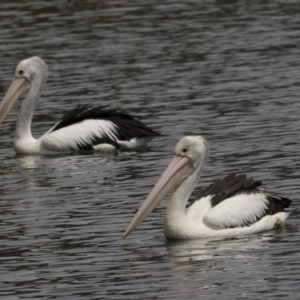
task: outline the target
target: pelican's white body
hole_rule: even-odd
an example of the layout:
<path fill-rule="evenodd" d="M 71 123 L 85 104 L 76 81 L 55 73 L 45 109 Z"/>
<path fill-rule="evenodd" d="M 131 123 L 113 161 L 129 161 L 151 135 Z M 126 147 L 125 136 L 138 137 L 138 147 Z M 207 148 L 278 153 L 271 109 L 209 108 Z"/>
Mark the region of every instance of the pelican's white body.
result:
<path fill-rule="evenodd" d="M 117 141 L 116 133 L 117 128 L 112 122 L 103 120 L 85 120 L 83 121 L 56 131 L 51 132 L 51 129 L 38 139 L 33 138 L 30 131 L 26 134 L 20 134 L 17 130 L 14 142 L 14 148 L 17 154 L 46 154 L 69 153 L 75 151 L 70 151 L 70 147 L 76 151 L 81 151 L 78 148 L 78 143 L 90 143 L 93 136 L 100 136 L 104 133 Z M 135 138 L 128 141 L 118 141 L 124 149 L 128 148 L 128 149 L 142 146 L 152 138 L 144 137 L 146 138 L 135 139 Z M 95 151 L 110 151 L 115 150 L 115 147 L 109 144 L 100 144 L 93 147 Z"/>
<path fill-rule="evenodd" d="M 257 222 L 249 226 L 222 229 L 222 224 L 226 224 L 228 220 L 240 222 L 243 217 L 242 210 L 242 206 L 234 207 L 225 201 L 212 209 L 210 201 L 212 196 L 208 196 L 197 201 L 185 211 L 178 212 L 176 208 L 176 200 L 173 196 L 168 202 L 164 225 L 164 233 L 167 238 L 176 239 L 208 238 L 211 237 L 232 237 L 252 234 L 272 229 L 278 227 L 282 227 L 284 222 L 288 218 L 288 213 L 282 212 L 272 215 L 266 216 Z M 238 204 L 240 200 L 244 200 L 248 201 L 249 209 L 256 207 L 250 204 L 255 196 L 246 199 L 245 195 L 240 195 L 230 198 L 230 201 L 234 201 Z M 259 205 L 255 208 L 259 210 Z M 260 198 L 261 194 L 256 196 Z"/>

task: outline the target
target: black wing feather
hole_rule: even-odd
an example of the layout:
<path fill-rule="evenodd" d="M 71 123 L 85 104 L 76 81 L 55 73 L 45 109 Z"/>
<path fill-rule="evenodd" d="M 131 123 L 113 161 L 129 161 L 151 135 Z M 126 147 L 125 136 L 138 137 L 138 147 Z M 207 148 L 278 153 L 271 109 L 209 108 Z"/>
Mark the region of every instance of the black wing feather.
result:
<path fill-rule="evenodd" d="M 110 121 L 116 125 L 118 129 L 116 132 L 116 136 L 118 140 L 122 141 L 126 141 L 135 138 L 139 138 L 160 136 L 161 134 L 153 130 L 141 122 L 137 120 L 133 116 L 117 111 L 118 110 L 109 109 L 105 106 L 92 107 L 89 105 L 81 105 L 76 107 L 72 110 L 67 112 L 61 119 L 53 128 L 50 132 L 53 132 L 69 126 L 89 119 Z M 78 145 L 81 150 L 91 150 L 95 144 L 107 143 L 112 145 L 117 148 L 121 147 L 117 142 L 108 136 L 104 136 L 100 137 L 95 136 L 93 139 L 93 143 L 91 144 Z"/>
<path fill-rule="evenodd" d="M 222 179 L 217 179 L 210 185 L 206 188 L 201 191 L 200 192 L 199 196 L 194 199 L 189 205 L 190 206 L 195 202 L 199 200 L 203 197 L 211 195 L 211 206 L 213 207 L 225 200 L 236 195 L 243 194 L 254 194 L 263 193 L 267 200 L 267 207 L 260 216 L 256 216 L 255 220 L 246 223 L 241 226 L 248 226 L 258 221 L 263 217 L 267 215 L 273 215 L 279 212 L 284 212 L 286 208 L 288 208 L 292 202 L 289 198 L 283 197 L 276 193 L 260 189 L 259 187 L 263 184 L 261 181 L 254 180 L 252 177 L 248 177 L 244 174 L 237 175 L 233 173 L 228 175 Z"/>

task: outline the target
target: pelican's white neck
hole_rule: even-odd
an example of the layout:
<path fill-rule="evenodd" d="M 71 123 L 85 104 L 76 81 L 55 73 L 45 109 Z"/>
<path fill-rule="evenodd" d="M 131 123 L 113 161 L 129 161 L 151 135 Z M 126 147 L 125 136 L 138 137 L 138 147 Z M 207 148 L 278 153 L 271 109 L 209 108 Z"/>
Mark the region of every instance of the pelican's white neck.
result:
<path fill-rule="evenodd" d="M 17 120 L 16 129 L 15 140 L 24 139 L 32 139 L 31 128 L 31 123 L 35 108 L 39 99 L 44 85 L 46 81 L 46 74 L 41 74 L 40 76 L 36 76 L 36 78 L 31 82 L 31 86 L 24 100 L 21 105 Z"/>
<path fill-rule="evenodd" d="M 188 225 L 188 221 L 186 217 L 186 205 L 191 194 L 195 188 L 195 187 L 204 167 L 204 162 L 186 179 L 182 183 L 172 194 L 169 200 L 168 200 L 165 218 L 164 227 L 164 232 L 167 237 L 176 238 L 178 235 L 181 239 L 185 234 L 186 229 L 187 231 Z"/>

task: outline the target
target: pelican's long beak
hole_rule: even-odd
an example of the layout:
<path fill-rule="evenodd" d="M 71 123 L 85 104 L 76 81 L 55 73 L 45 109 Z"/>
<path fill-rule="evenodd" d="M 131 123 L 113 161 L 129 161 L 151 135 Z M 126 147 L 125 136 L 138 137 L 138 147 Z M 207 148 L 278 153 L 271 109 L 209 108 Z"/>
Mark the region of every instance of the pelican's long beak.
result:
<path fill-rule="evenodd" d="M 8 113 L 15 102 L 26 92 L 27 92 L 30 87 L 31 86 L 29 81 L 24 77 L 16 77 L 12 83 L 5 96 L 0 104 L 0 123 L 2 123 Z"/>
<path fill-rule="evenodd" d="M 154 209 L 159 203 L 167 194 L 172 188 L 176 188 L 185 179 L 193 172 L 194 168 L 188 157 L 179 156 L 175 155 L 167 168 L 160 178 L 136 214 L 129 225 L 127 229 L 122 236 L 123 239 L 131 233 Z"/>

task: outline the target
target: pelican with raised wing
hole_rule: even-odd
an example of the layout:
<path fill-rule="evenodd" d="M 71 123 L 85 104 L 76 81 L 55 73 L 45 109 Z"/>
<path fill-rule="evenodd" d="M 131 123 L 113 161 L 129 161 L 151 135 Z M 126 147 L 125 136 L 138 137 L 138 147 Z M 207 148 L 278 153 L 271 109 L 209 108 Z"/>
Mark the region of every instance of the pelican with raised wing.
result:
<path fill-rule="evenodd" d="M 273 192 L 267 191 L 261 188 L 262 183 L 244 175 L 230 174 L 221 180 L 217 180 L 202 191 L 198 197 L 187 206 L 188 199 L 194 189 L 208 158 L 209 150 L 207 141 L 200 136 L 186 136 L 179 141 L 175 148 L 175 156 L 134 217 L 122 237 L 124 238 L 132 232 L 154 209 L 170 190 L 174 190 L 168 202 L 165 216 L 164 231 L 166 238 L 177 239 L 187 239 L 207 237 L 231 237 L 252 234 L 282 226 L 290 213 L 285 211 L 292 201 Z"/>
<path fill-rule="evenodd" d="M 154 137 L 161 135 L 142 123 L 131 116 L 111 109 L 107 109 L 105 106 L 92 108 L 88 105 L 81 105 L 70 111 L 65 114 L 60 121 L 41 137 L 38 139 L 33 138 L 31 131 L 31 123 L 34 111 L 41 94 L 43 88 L 46 82 L 48 69 L 46 64 L 40 57 L 32 57 L 19 63 L 15 72 L 15 78 L 2 101 L 0 104 L 0 123 L 2 123 L 12 106 L 22 95 L 27 94 L 22 104 L 18 115 L 14 145 L 16 153 L 23 154 L 49 154 L 74 152 L 78 152 L 86 150 L 109 150 L 123 148 L 128 149 L 141 146 Z"/>

